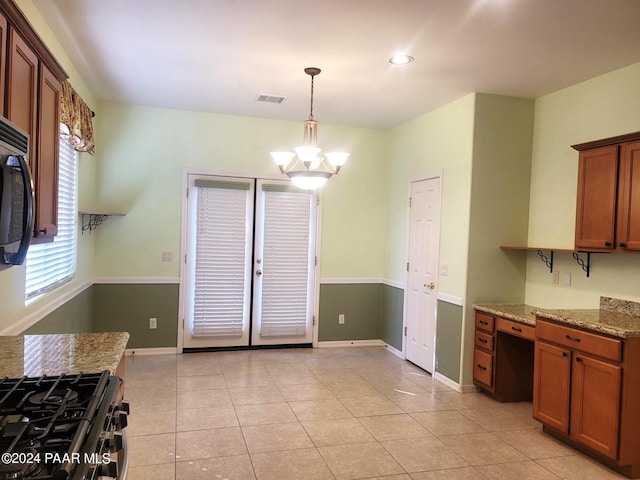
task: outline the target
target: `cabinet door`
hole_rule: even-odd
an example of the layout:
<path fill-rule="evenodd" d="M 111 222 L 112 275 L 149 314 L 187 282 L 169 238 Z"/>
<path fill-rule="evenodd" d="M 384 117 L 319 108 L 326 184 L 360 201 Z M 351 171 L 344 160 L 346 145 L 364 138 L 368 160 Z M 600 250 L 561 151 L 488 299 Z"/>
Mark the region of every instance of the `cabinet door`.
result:
<path fill-rule="evenodd" d="M 60 117 L 60 100 L 61 84 L 45 66 L 41 63 L 39 72 L 38 121 L 37 150 L 36 207 L 35 230 L 36 241 L 51 241 L 57 232 L 58 168 Z"/>
<path fill-rule="evenodd" d="M 621 387 L 621 367 L 610 363 L 604 362 L 582 354 L 574 353 L 572 380 L 571 417 L 570 433 L 571 437 L 585 445 L 614 459 L 617 458 Z"/>
<path fill-rule="evenodd" d="M 576 248 L 609 249 L 615 247 L 614 242 L 617 189 L 618 163 L 618 146 L 616 145 L 581 151 L 579 157 L 575 244 Z"/>
<path fill-rule="evenodd" d="M 37 165 L 35 161 L 36 149 L 37 103 L 37 94 L 38 60 L 36 55 L 14 29 L 9 28 L 8 68 L 6 90 L 6 115 L 9 120 L 30 135 L 29 150 L 29 165 L 35 178 Z"/>
<path fill-rule="evenodd" d="M 640 250 L 640 142 L 630 142 L 622 145 L 620 156 L 620 172 L 618 206 L 618 224 L 616 237 L 617 247 L 623 250 Z"/>
<path fill-rule="evenodd" d="M 7 21 L 4 15 L 0 14 L 0 92 L 4 93 L 0 97 L 0 113 L 6 117 L 6 113 L 4 109 L 5 76 L 4 74 L 6 67 L 6 58 L 7 26 Z"/>
<path fill-rule="evenodd" d="M 538 340 L 535 345 L 534 368 L 533 417 L 547 425 L 563 433 L 568 433 L 569 429 L 570 376 L 571 372 L 571 356 L 570 351 Z"/>

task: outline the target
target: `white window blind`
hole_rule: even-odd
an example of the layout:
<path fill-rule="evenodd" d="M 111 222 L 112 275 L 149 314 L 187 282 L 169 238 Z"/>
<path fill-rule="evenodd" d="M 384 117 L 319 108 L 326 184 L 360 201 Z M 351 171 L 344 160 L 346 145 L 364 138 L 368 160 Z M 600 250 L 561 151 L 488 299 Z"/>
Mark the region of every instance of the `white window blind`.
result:
<path fill-rule="evenodd" d="M 260 337 L 283 336 L 305 336 L 309 312 L 308 305 L 308 280 L 310 265 L 310 229 L 311 193 L 276 185 L 263 184 L 264 206 L 263 257 L 264 271 L 262 278 L 262 300 L 260 326 Z"/>
<path fill-rule="evenodd" d="M 77 220 L 77 153 L 67 141 L 61 139 L 59 150 L 58 210 L 58 232 L 53 242 L 33 245 L 29 247 L 26 259 L 26 277 L 25 294 L 27 299 L 31 298 L 56 287 L 72 278 L 75 272 L 76 264 Z"/>
<path fill-rule="evenodd" d="M 250 237 L 251 225 L 247 218 L 247 213 L 252 196 L 249 183 L 211 180 L 195 180 L 197 195 L 195 266 L 194 297 L 192 335 L 196 337 L 203 336 L 241 336 L 249 314 L 247 301 L 250 284 L 250 279 L 245 268 L 251 249 Z"/>

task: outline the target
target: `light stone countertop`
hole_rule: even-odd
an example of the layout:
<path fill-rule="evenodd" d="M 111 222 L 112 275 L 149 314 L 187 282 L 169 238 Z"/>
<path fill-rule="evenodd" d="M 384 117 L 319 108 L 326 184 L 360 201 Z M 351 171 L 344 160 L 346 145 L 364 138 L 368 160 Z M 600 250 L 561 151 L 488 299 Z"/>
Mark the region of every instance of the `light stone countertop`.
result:
<path fill-rule="evenodd" d="M 532 312 L 538 308 L 536 307 L 524 304 L 480 304 L 472 306 L 476 310 L 495 315 L 522 323 L 531 326 L 535 326 L 536 322 L 536 317 Z"/>
<path fill-rule="evenodd" d="M 536 316 L 573 326 L 617 337 L 622 338 L 640 335 L 640 303 L 607 297 L 600 297 L 600 309 L 544 309 L 524 304 L 479 304 L 472 306 L 477 310 L 506 318 L 526 324 L 534 326 Z"/>
<path fill-rule="evenodd" d="M 114 375 L 125 349 L 130 336 L 127 332 L 108 332 L 100 333 L 60 334 L 12 336 L 0 336 L 0 379 L 5 377 L 14 378 L 25 376 L 35 376 L 86 373 L 96 373 L 107 370 Z"/>

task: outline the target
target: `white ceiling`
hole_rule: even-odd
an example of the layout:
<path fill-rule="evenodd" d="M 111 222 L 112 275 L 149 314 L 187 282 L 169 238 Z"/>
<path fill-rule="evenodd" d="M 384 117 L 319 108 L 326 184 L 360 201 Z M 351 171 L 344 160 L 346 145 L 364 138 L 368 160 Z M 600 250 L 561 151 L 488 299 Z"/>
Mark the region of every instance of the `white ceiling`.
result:
<path fill-rule="evenodd" d="M 377 128 L 393 127 L 474 91 L 533 98 L 640 61 L 640 0 L 33 0 L 98 99 L 169 108 L 302 121 L 309 115 L 310 78 L 303 70 L 311 65 L 323 69 L 315 81 L 314 116 L 321 123 Z M 395 67 L 387 61 L 396 51 L 415 56 L 415 63 Z M 287 99 L 280 105 L 255 102 L 259 94 L 283 96 Z"/>

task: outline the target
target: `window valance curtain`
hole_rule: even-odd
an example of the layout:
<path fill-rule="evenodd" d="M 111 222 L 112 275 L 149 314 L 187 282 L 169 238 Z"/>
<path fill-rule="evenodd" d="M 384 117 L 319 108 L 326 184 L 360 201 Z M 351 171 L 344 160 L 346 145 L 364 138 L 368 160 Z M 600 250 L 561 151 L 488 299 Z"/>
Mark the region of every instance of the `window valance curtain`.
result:
<path fill-rule="evenodd" d="M 66 79 L 62 84 L 61 107 L 61 123 L 67 126 L 68 132 L 62 133 L 77 152 L 86 152 L 92 155 L 95 153 L 95 145 L 92 121 L 93 112 Z"/>

